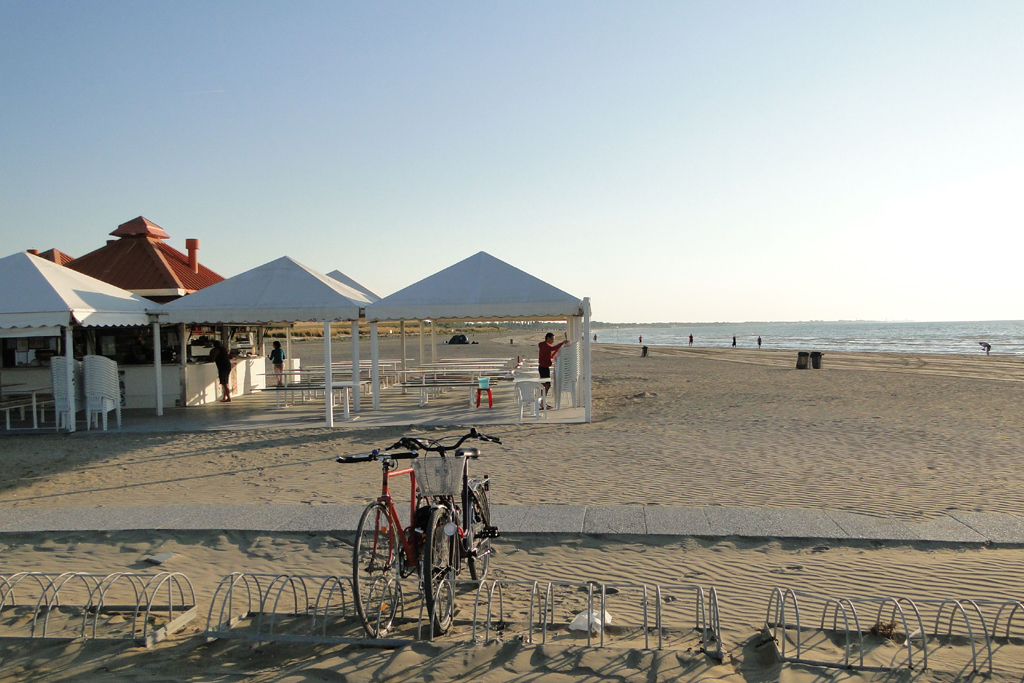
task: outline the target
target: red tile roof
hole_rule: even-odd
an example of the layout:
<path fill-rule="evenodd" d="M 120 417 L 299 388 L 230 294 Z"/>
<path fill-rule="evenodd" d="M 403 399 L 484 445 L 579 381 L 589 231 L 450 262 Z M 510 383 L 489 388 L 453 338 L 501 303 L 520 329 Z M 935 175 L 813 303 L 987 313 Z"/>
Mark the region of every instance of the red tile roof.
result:
<path fill-rule="evenodd" d="M 108 241 L 107 245 L 70 262 L 67 267 L 127 290 L 135 292 L 141 290 L 183 290 L 190 293 L 221 281 L 223 277 L 199 263 L 198 274 L 189 268 L 187 255 L 163 242 L 159 234 L 169 237 L 162 229 L 144 218 L 140 217 L 119 226 L 111 235 L 120 235 L 121 239 Z"/>
<path fill-rule="evenodd" d="M 39 257 L 49 260 L 59 265 L 65 266 L 75 258 L 54 248 L 48 250 L 38 254 Z"/>

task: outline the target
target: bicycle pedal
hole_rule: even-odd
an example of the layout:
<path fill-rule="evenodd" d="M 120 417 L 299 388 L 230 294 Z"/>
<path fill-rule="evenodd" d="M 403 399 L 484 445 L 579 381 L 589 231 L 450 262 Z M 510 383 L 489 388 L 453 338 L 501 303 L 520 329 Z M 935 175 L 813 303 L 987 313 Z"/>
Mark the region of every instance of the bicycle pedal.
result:
<path fill-rule="evenodd" d="M 494 526 L 485 526 L 479 535 L 480 538 L 498 538 L 500 535 L 498 528 Z"/>

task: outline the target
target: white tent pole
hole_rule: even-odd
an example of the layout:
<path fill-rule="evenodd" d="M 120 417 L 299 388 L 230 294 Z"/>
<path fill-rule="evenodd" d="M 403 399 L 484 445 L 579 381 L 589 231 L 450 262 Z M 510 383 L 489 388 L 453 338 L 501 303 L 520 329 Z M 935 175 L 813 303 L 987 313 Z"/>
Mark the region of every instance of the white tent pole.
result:
<path fill-rule="evenodd" d="M 424 321 L 420 319 L 419 323 L 419 333 L 418 338 L 419 344 L 419 348 L 418 365 L 421 366 L 423 365 L 425 360 L 424 355 Z"/>
<path fill-rule="evenodd" d="M 156 416 L 163 416 L 163 388 L 162 377 L 161 336 L 160 323 L 156 319 L 152 324 L 156 392 Z"/>
<path fill-rule="evenodd" d="M 351 324 L 352 348 L 352 381 L 353 409 L 356 413 L 360 411 L 360 392 L 359 388 L 360 370 L 359 326 L 359 320 L 354 320 Z"/>
<path fill-rule="evenodd" d="M 407 354 L 406 340 L 405 321 L 400 321 L 401 353 L 401 367 L 403 371 L 408 369 L 406 360 Z M 403 376 L 403 383 L 405 379 Z"/>
<path fill-rule="evenodd" d="M 371 381 L 373 410 L 380 410 L 379 395 L 380 389 L 379 372 L 378 328 L 376 322 L 370 322 L 370 329 L 371 369 Z"/>
<path fill-rule="evenodd" d="M 293 367 L 291 362 L 292 356 L 292 350 L 291 346 L 293 324 L 289 324 L 286 329 L 286 345 L 285 354 L 287 362 L 285 369 L 286 369 L 286 373 L 283 378 L 285 386 L 288 386 L 290 374 L 287 371 Z"/>
<path fill-rule="evenodd" d="M 69 416 L 68 421 L 68 432 L 76 432 L 76 401 L 74 379 L 72 330 L 70 325 L 65 328 L 65 351 L 66 381 L 68 401 L 67 403 Z"/>
<path fill-rule="evenodd" d="M 435 325 L 435 321 L 431 319 L 430 324 L 430 349 L 431 361 L 432 363 L 436 362 L 436 348 Z"/>
<path fill-rule="evenodd" d="M 583 369 L 584 375 L 583 382 L 583 386 L 585 405 L 585 422 L 590 423 L 592 419 L 591 413 L 592 409 L 591 390 L 591 310 L 589 297 L 584 298 L 584 344 Z"/>
<path fill-rule="evenodd" d="M 331 428 L 334 426 L 333 410 L 333 381 L 331 347 L 331 325 L 330 321 L 324 321 L 324 348 L 325 390 L 326 420 L 326 427 Z"/>

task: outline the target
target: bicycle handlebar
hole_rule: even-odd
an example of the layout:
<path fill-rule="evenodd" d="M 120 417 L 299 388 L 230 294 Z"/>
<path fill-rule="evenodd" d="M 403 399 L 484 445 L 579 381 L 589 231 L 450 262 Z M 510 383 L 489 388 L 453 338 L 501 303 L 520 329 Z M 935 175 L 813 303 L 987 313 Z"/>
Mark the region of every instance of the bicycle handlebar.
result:
<path fill-rule="evenodd" d="M 410 451 L 402 452 L 392 452 L 375 450 L 368 454 L 340 456 L 335 457 L 335 462 L 342 464 L 351 463 L 377 461 L 387 458 L 392 460 L 411 459 L 418 457 L 419 453 Z"/>
<path fill-rule="evenodd" d="M 475 439 L 498 444 L 502 443 L 500 438 L 486 435 L 479 432 L 472 427 L 469 432 L 461 437 L 454 446 L 445 446 L 435 440 L 425 440 L 409 437 L 404 437 L 386 449 L 376 449 L 368 454 L 339 456 L 334 460 L 339 463 L 350 463 L 376 461 L 388 457 L 392 459 L 410 459 L 418 457 L 420 451 L 440 453 L 443 457 L 448 451 L 458 449 L 466 440 Z M 395 449 L 409 449 L 402 452 L 394 452 Z"/>

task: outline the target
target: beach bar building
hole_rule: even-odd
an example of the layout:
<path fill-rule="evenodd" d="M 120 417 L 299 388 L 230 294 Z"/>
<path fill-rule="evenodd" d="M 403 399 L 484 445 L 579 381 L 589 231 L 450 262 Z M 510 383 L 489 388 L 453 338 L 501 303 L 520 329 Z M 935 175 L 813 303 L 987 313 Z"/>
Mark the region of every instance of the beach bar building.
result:
<path fill-rule="evenodd" d="M 570 386 L 578 407 L 584 407 L 585 422 L 591 422 L 591 400 L 590 333 L 591 311 L 589 298 L 580 298 L 559 289 L 482 251 L 367 306 L 365 316 L 370 325 L 371 365 L 371 382 L 374 410 L 379 409 L 379 367 L 377 326 L 379 322 L 399 322 L 402 339 L 401 358 L 406 359 L 404 324 L 408 321 L 419 321 L 422 359 L 422 331 L 427 320 L 431 323 L 431 348 L 433 357 L 434 339 L 434 323 L 510 321 L 566 321 L 568 338 L 574 343 L 560 355 L 561 372 L 556 372 L 556 381 Z"/>
<path fill-rule="evenodd" d="M 8 389 L 25 391 L 52 387 L 49 360 L 55 356 L 78 357 L 102 354 L 104 344 L 118 332 L 129 330 L 136 337 L 150 333 L 158 335 L 158 314 L 160 305 L 139 296 L 34 255 L 22 252 L 0 259 L 0 338 L 5 356 L 0 384 L 12 385 Z M 177 393 L 176 384 L 165 380 L 161 359 L 158 353 L 154 362 L 145 367 L 123 368 L 121 379 L 124 388 L 121 401 L 129 407 L 155 407 L 161 415 L 166 384 L 172 386 L 171 401 Z M 77 413 L 72 395 L 71 416 Z M 76 422 L 72 418 L 68 428 L 74 431 Z"/>
<path fill-rule="evenodd" d="M 179 325 L 183 332 L 189 327 L 198 324 L 220 327 L 226 337 L 231 326 L 279 327 L 301 322 L 322 322 L 324 326 L 324 346 L 325 368 L 332 368 L 331 322 L 348 321 L 352 324 L 353 366 L 358 373 L 358 322 L 363 310 L 371 301 L 361 292 L 285 256 L 164 305 L 165 322 Z M 186 405 L 198 405 L 215 401 L 218 384 L 216 368 L 211 364 L 200 364 L 187 376 Z M 265 362 L 261 354 L 239 360 L 232 369 L 232 387 L 242 394 L 265 388 Z M 333 426 L 333 394 L 339 383 L 334 381 L 332 372 L 323 372 L 327 426 Z M 358 375 L 353 380 L 353 401 L 358 411 Z M 293 372 L 298 366 L 290 364 Z"/>

